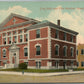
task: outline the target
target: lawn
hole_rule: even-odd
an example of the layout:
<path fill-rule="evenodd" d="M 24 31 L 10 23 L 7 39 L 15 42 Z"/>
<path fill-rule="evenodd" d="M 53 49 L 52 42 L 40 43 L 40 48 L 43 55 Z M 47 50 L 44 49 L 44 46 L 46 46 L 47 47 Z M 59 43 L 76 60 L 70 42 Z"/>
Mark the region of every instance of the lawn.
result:
<path fill-rule="evenodd" d="M 56 72 L 67 72 L 69 70 L 67 69 L 49 69 L 51 70 L 45 69 L 22 69 L 14 68 L 12 69 L 1 69 L 0 71 L 11 71 L 22 72 L 22 71 L 26 72 L 39 73 L 43 73 Z"/>

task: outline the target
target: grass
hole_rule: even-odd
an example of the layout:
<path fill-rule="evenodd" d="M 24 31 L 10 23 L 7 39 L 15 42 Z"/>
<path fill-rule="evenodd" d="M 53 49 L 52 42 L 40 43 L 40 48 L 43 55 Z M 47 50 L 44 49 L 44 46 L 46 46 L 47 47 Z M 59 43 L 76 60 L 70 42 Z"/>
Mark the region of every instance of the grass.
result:
<path fill-rule="evenodd" d="M 1 69 L 0 71 L 10 71 L 23 72 L 21 71 L 28 72 L 39 73 L 43 73 L 56 72 L 67 72 L 68 70 L 69 69 L 64 70 L 66 69 L 49 69 L 51 70 L 45 69 L 22 69 L 14 68 L 12 69 Z"/>
<path fill-rule="evenodd" d="M 73 69 L 73 71 L 84 71 L 84 68 L 75 68 L 77 69 Z"/>

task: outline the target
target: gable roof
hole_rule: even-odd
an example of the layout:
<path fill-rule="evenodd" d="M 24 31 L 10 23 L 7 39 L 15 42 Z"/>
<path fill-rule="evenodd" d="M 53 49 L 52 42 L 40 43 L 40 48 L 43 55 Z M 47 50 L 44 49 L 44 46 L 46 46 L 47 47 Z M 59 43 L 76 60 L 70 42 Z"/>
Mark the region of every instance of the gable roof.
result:
<path fill-rule="evenodd" d="M 32 21 L 30 20 L 38 21 L 31 18 L 26 17 L 18 14 L 11 13 L 0 25 L 0 29 L 1 28 L 14 17 L 17 17 L 25 20 Z"/>

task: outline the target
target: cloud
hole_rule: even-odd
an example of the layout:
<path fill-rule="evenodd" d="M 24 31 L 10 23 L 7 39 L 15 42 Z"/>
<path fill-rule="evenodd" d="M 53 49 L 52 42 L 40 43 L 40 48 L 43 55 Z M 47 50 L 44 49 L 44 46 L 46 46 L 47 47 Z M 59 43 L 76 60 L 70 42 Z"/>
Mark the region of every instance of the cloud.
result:
<path fill-rule="evenodd" d="M 28 16 L 28 14 L 29 14 L 33 11 L 26 9 L 28 8 L 25 8 L 21 6 L 12 6 L 14 7 L 10 7 L 6 10 L 0 10 L 0 21 L 3 21 L 10 13 L 14 13 L 26 16 Z"/>
<path fill-rule="evenodd" d="M 77 38 L 77 45 L 80 44 L 84 44 L 84 37 L 82 35 L 78 35 Z"/>
<path fill-rule="evenodd" d="M 65 26 L 64 27 L 78 32 L 79 34 L 77 40 L 77 44 L 80 43 L 84 43 L 84 30 L 83 32 L 84 28 L 84 11 L 80 9 L 75 9 L 71 10 L 71 13 L 70 11 L 68 12 L 66 11 L 65 13 L 61 8 L 63 7 L 59 6 L 58 6 L 56 10 L 52 10 L 48 16 L 46 17 L 39 18 L 39 17 L 35 19 L 42 20 L 48 20 L 56 24 L 58 19 L 62 20 L 61 21 L 61 26 Z M 66 9 L 65 8 L 65 10 L 66 10 Z M 70 9 L 69 8 L 69 10 L 70 10 Z M 79 41 L 80 40 L 82 41 Z"/>

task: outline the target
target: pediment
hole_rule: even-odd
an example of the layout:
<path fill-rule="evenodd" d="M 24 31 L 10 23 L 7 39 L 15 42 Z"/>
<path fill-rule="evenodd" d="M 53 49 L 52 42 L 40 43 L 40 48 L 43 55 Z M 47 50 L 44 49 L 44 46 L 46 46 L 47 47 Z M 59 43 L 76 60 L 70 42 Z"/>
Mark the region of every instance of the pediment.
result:
<path fill-rule="evenodd" d="M 24 16 L 12 13 L 0 24 L 0 27 L 4 27 L 11 26 L 12 25 L 21 23 L 32 20 L 33 19 L 27 18 L 29 17 L 24 17 Z"/>
<path fill-rule="evenodd" d="M 13 44 L 9 47 L 9 50 L 12 50 L 19 49 L 18 45 L 17 47 L 15 43 L 11 43 Z"/>

